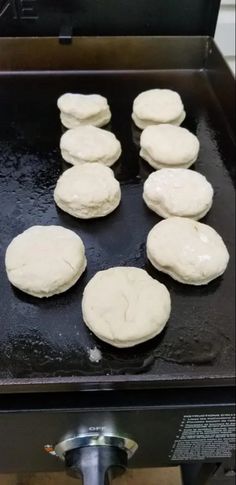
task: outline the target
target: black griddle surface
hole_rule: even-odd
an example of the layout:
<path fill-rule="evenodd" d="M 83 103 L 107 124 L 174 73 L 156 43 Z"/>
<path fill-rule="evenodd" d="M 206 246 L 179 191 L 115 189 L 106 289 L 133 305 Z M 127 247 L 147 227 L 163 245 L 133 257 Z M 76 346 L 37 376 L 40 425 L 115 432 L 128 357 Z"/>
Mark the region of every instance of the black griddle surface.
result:
<path fill-rule="evenodd" d="M 137 71 L 133 72 L 92 72 L 20 74 L 2 75 L 0 79 L 0 196 L 1 207 L 0 228 L 0 267 L 1 271 L 0 290 L 0 389 L 26 389 L 23 384 L 30 384 L 30 390 L 64 390 L 74 385 L 78 388 L 149 387 L 185 385 L 225 385 L 233 378 L 234 370 L 233 332 L 234 327 L 234 148 L 223 113 L 203 71 Z M 216 229 L 222 236 L 229 250 L 231 259 L 224 275 L 206 286 L 198 287 L 184 286 L 152 268 L 145 255 L 145 243 L 148 231 L 161 219 L 146 208 L 142 200 L 142 185 L 151 170 L 139 157 L 138 142 L 139 132 L 131 122 L 132 101 L 139 92 L 156 87 L 176 89 L 182 97 L 188 115 L 183 125 L 199 137 L 201 145 L 200 156 L 193 169 L 205 174 L 214 187 L 215 194 L 213 207 L 203 221 Z M 87 93 L 96 92 L 108 97 L 113 116 L 109 127 L 122 143 L 123 155 L 113 169 L 121 183 L 122 199 L 120 207 L 111 215 L 103 219 L 87 221 L 79 221 L 56 208 L 53 199 L 53 192 L 58 176 L 65 167 L 60 156 L 59 143 L 62 130 L 56 105 L 57 98 L 66 91 Z M 85 285 L 97 271 L 117 265 L 136 266 L 144 269 L 168 286 L 172 301 L 172 314 L 165 331 L 158 337 L 133 349 L 119 350 L 101 342 L 92 335 L 83 324 L 81 312 L 81 298 Z M 5 250 L 13 237 L 35 224 L 56 224 L 74 230 L 85 242 L 88 265 L 86 273 L 72 289 L 61 295 L 41 300 L 27 295 L 13 288 L 8 282 L 4 266 Z M 96 347 L 101 351 L 102 357 L 98 363 L 89 361 L 89 349 Z"/>

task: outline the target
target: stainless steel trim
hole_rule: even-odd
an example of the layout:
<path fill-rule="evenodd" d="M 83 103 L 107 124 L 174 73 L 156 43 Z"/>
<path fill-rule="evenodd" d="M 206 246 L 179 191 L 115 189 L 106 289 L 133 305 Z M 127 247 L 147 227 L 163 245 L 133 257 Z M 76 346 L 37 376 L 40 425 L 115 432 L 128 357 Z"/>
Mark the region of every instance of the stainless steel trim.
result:
<path fill-rule="evenodd" d="M 69 438 L 64 440 L 52 447 L 50 453 L 57 456 L 64 461 L 65 454 L 66 452 L 76 448 L 92 446 L 111 446 L 118 447 L 126 451 L 129 459 L 131 458 L 138 448 L 138 444 L 130 438 L 126 437 L 118 436 L 111 434 L 101 434 L 98 433 L 94 434 L 83 434 Z"/>

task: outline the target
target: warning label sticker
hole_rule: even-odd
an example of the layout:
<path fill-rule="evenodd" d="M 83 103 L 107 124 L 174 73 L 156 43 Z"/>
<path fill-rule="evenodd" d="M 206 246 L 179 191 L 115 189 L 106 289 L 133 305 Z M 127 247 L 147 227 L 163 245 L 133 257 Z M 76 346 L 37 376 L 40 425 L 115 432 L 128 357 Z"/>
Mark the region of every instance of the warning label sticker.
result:
<path fill-rule="evenodd" d="M 184 415 L 182 420 L 175 440 L 172 447 L 169 457 L 172 461 L 197 460 L 201 460 L 213 458 L 230 458 L 232 455 L 232 451 L 235 450 L 235 414 L 227 413 L 229 414 L 211 414 L 189 415 Z"/>

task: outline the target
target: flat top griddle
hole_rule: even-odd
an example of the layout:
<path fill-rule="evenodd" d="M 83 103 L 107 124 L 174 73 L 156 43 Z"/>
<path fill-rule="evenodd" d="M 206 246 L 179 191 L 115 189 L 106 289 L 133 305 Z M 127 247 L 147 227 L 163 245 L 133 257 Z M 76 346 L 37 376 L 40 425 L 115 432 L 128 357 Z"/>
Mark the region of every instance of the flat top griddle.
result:
<path fill-rule="evenodd" d="M 2 392 L 34 390 L 41 391 L 98 388 L 129 388 L 139 387 L 225 385 L 232 383 L 234 372 L 234 162 L 235 147 L 226 120 L 204 70 L 174 70 L 97 71 L 2 73 L 0 80 L 0 199 L 1 206 L 0 227 L 0 388 Z M 152 170 L 139 156 L 139 131 L 131 121 L 132 101 L 139 92 L 155 87 L 175 89 L 181 94 L 187 114 L 183 125 L 199 137 L 201 146 L 199 158 L 192 168 L 204 174 L 213 185 L 215 193 L 213 206 L 209 214 L 202 221 L 214 227 L 222 236 L 230 253 L 230 262 L 225 274 L 208 285 L 200 287 L 185 286 L 157 271 L 148 263 L 145 251 L 145 243 L 148 231 L 161 219 L 145 207 L 142 198 L 143 182 Z M 53 202 L 53 190 L 59 175 L 67 166 L 61 159 L 59 145 L 62 130 L 56 105 L 57 97 L 65 92 L 100 93 L 108 98 L 112 113 L 112 122 L 107 128 L 113 131 L 121 142 L 123 151 L 120 159 L 114 166 L 114 172 L 121 184 L 122 200 L 120 207 L 112 214 L 103 219 L 84 221 L 77 220 L 58 209 Z M 116 265 L 135 266 L 143 268 L 169 288 L 172 301 L 172 314 L 167 326 L 161 335 L 146 343 L 130 349 L 122 350 L 116 349 L 96 339 L 83 324 L 81 312 L 81 300 L 84 286 L 96 272 Z M 41 300 L 27 295 L 13 288 L 8 282 L 4 266 L 5 250 L 12 238 L 34 224 L 57 224 L 73 230 L 81 236 L 85 244 L 88 264 L 86 273 L 72 289 L 58 296 Z M 95 347 L 101 351 L 102 357 L 98 363 L 89 360 L 89 350 Z"/>

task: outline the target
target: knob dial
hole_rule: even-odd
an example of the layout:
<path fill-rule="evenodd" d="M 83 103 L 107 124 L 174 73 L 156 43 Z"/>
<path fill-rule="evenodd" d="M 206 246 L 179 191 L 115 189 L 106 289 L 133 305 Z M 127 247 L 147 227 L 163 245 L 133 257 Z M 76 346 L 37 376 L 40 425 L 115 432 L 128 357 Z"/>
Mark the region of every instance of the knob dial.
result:
<path fill-rule="evenodd" d="M 80 478 L 82 475 L 83 485 L 107 485 L 111 484 L 111 480 L 116 476 L 123 473 L 126 469 L 128 460 L 134 454 L 138 447 L 137 443 L 130 438 L 109 434 L 89 433 L 91 434 L 82 434 L 65 439 L 54 446 L 48 445 L 45 448 L 48 452 L 57 456 L 64 461 L 68 474 Z"/>

